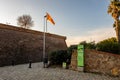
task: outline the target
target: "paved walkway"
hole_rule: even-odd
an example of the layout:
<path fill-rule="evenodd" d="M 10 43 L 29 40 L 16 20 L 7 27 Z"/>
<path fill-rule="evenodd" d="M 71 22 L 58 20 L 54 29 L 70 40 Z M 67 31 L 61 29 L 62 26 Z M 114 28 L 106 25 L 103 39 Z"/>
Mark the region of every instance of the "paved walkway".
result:
<path fill-rule="evenodd" d="M 42 63 L 34 63 L 33 65 L 32 63 L 32 68 L 28 68 L 28 64 L 13 66 L 15 67 L 10 66 L 2 67 L 0 69 L 0 80 L 120 80 L 120 78 L 116 78 L 108 76 L 101 75 L 97 74 L 87 73 L 80 72 L 69 70 L 58 68 L 42 68 Z"/>

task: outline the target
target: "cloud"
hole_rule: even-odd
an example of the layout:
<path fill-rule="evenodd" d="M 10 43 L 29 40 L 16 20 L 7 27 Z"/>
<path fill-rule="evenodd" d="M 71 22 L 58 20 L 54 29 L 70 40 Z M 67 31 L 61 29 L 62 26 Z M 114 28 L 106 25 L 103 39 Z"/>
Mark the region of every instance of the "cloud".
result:
<path fill-rule="evenodd" d="M 87 32 L 87 35 L 71 36 L 68 36 L 66 41 L 68 46 L 72 45 L 73 44 L 78 44 L 82 41 L 87 41 L 88 42 L 93 41 L 98 42 L 105 39 L 112 37 L 115 37 L 116 36 L 114 28 L 111 27 L 111 28 L 104 27 L 106 28 L 102 28 L 90 31 Z"/>

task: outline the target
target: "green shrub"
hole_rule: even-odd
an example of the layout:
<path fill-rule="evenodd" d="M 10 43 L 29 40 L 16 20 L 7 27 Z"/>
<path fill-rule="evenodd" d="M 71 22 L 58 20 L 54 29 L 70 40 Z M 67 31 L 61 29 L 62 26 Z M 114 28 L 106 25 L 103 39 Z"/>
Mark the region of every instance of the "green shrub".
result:
<path fill-rule="evenodd" d="M 96 47 L 95 41 L 93 41 L 88 43 L 85 41 L 80 42 L 80 44 L 85 46 L 83 47 L 86 49 L 95 49 Z"/>
<path fill-rule="evenodd" d="M 100 51 L 108 52 L 118 54 L 119 52 L 119 45 L 116 39 L 117 38 L 112 37 L 114 38 L 111 38 L 101 41 L 98 43 L 97 44 L 96 49 Z"/>
<path fill-rule="evenodd" d="M 65 62 L 66 61 L 68 57 L 67 50 L 60 50 L 58 51 L 57 51 L 50 53 L 50 57 L 49 55 L 51 64 L 59 65 L 60 64 L 61 66 L 62 62 Z"/>

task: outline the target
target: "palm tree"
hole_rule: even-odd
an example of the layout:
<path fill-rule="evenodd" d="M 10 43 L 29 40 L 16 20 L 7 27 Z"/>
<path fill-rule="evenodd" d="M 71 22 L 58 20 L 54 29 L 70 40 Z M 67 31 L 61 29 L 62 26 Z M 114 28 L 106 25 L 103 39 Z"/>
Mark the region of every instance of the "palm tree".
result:
<path fill-rule="evenodd" d="M 108 13 L 112 15 L 111 16 L 114 18 L 114 22 L 113 26 L 115 29 L 118 43 L 120 43 L 120 22 L 119 18 L 120 14 L 120 0 L 111 0 L 111 2 L 108 7 Z"/>
<path fill-rule="evenodd" d="M 17 20 L 17 23 L 20 27 L 28 29 L 33 26 L 33 22 L 32 19 L 30 15 L 21 15 L 23 16 L 19 16 Z"/>

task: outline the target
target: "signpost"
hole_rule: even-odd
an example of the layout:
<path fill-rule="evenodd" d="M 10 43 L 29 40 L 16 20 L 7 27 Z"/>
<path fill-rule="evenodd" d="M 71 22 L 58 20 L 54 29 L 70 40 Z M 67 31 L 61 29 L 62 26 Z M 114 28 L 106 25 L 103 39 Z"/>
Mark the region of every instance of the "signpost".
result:
<path fill-rule="evenodd" d="M 77 50 L 78 56 L 77 57 L 78 67 L 84 67 L 84 45 L 78 45 Z"/>

